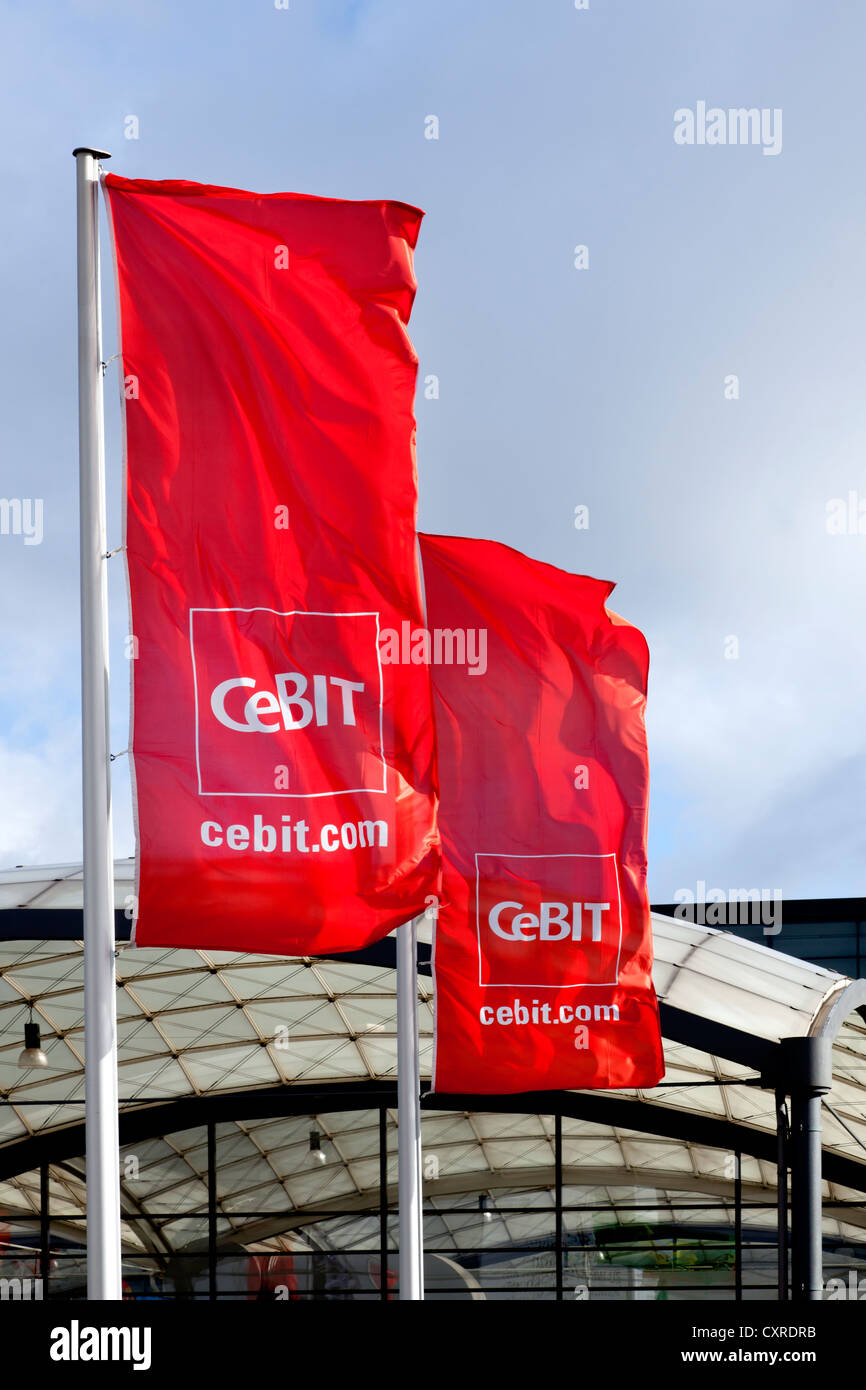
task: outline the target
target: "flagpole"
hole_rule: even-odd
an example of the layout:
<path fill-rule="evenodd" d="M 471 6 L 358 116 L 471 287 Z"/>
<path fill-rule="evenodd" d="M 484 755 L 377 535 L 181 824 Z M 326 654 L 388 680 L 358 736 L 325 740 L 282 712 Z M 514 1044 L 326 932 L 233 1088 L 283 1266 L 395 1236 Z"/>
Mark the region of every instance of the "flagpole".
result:
<path fill-rule="evenodd" d="M 107 152 L 81 146 L 73 151 L 77 168 L 77 253 L 82 717 L 84 939 L 86 1203 L 87 1227 L 87 1292 L 90 1300 L 121 1299 L 121 1264 L 113 856 L 109 730 L 107 562 L 102 358 L 98 218 L 99 159 L 110 158 Z"/>
<path fill-rule="evenodd" d="M 398 1119 L 399 1280 L 400 1300 L 420 1301 L 424 1299 L 421 1130 L 418 1026 L 417 939 L 417 920 L 413 919 L 397 929 L 397 1064 Z"/>

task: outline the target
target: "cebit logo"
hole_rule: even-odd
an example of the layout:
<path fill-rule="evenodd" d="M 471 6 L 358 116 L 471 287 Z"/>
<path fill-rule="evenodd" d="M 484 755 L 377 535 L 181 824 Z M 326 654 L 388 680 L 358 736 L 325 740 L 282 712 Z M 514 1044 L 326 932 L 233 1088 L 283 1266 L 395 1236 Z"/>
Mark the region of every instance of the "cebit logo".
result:
<path fill-rule="evenodd" d="M 195 736 L 199 794 L 207 795 L 303 798 L 364 791 L 385 793 L 388 773 L 383 756 L 383 690 L 379 648 L 378 613 L 281 612 L 265 608 L 190 609 L 190 639 L 195 707 Z"/>
<path fill-rule="evenodd" d="M 610 911 L 610 903 L 583 903 L 541 902 L 538 914 L 524 910 L 523 903 L 506 901 L 497 903 L 488 914 L 488 922 L 493 932 L 502 939 L 514 941 L 561 941 L 567 939 L 580 942 L 583 938 L 585 909 L 591 922 L 591 941 L 598 942 L 602 940 L 602 914 Z"/>
<path fill-rule="evenodd" d="M 226 727 L 244 733 L 276 733 L 282 728 L 288 731 L 303 729 L 314 720 L 318 728 L 329 723 L 329 695 L 335 690 L 341 693 L 342 699 L 337 711 L 337 718 L 342 717 L 342 726 L 356 726 L 354 694 L 364 692 L 364 684 L 321 674 L 312 677 L 312 701 L 304 696 L 308 686 L 307 677 L 297 671 L 275 675 L 276 694 L 269 690 L 260 691 L 245 701 L 241 720 L 234 718 L 227 712 L 226 701 L 231 691 L 248 688 L 255 689 L 257 681 L 252 677 L 229 678 L 216 686 L 211 695 L 211 708 L 216 718 Z M 279 715 L 277 720 L 265 720 L 262 715 Z"/>
<path fill-rule="evenodd" d="M 615 854 L 573 854 L 545 855 L 477 853 L 476 859 L 476 917 L 480 985 L 559 989 L 586 986 L 616 986 L 622 941 L 622 915 L 618 869 Z"/>

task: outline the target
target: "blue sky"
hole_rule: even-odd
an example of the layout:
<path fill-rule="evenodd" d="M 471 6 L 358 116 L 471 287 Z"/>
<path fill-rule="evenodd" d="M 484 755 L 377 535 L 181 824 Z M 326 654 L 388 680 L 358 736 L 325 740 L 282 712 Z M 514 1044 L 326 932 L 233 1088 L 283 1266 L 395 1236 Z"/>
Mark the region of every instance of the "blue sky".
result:
<path fill-rule="evenodd" d="M 73 145 L 103 144 L 121 174 L 414 202 L 426 210 L 416 262 L 420 286 L 411 328 L 424 375 L 439 376 L 439 400 L 417 399 L 422 527 L 495 538 L 567 569 L 616 580 L 613 605 L 647 634 L 652 661 L 648 722 L 651 757 L 650 891 L 657 902 L 702 879 L 713 886 L 778 888 L 788 897 L 863 893 L 866 535 L 827 532 L 827 503 L 855 492 L 866 501 L 863 307 L 866 301 L 863 66 L 866 8 L 836 1 L 591 0 L 588 12 L 568 0 L 368 0 L 208 2 L 77 0 L 51 7 L 0 2 L 4 61 L 2 173 L 4 187 L 1 495 L 44 498 L 44 543 L 0 535 L 0 866 L 80 856 Z M 769 157 L 757 146 L 677 146 L 673 112 L 698 105 L 781 109 L 782 151 Z M 120 561 L 111 581 L 114 747 L 127 746 L 126 603 Z M 108 377 L 109 536 L 120 542 L 118 405 L 113 366 Z M 133 850 L 124 760 L 115 765 L 116 851 Z M 106 296 L 106 354 L 116 350 L 111 283 Z M 590 507 L 589 529 L 574 529 L 576 505 Z M 589 269 L 574 269 L 577 244 L 589 246 Z M 425 117 L 438 116 L 439 140 L 425 140 Z M 725 399 L 727 376 L 739 377 L 739 399 Z M 139 139 L 125 139 L 128 116 L 138 117 Z"/>

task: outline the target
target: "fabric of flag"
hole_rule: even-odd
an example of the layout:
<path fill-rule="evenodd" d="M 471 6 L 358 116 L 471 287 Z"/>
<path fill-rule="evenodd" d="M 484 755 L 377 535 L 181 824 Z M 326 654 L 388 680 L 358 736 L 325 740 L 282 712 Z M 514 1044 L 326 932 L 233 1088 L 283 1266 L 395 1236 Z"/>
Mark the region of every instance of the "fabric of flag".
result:
<path fill-rule="evenodd" d="M 429 672 L 418 665 L 381 661 L 381 634 L 422 621 L 415 531 L 416 489 L 413 405 L 417 360 L 406 330 L 415 291 L 413 255 L 422 213 L 402 203 L 254 193 L 188 183 L 129 180 L 110 175 L 104 181 L 113 229 L 121 327 L 127 459 L 125 549 L 129 575 L 133 704 L 132 750 L 139 863 L 137 944 L 311 954 L 360 948 L 420 912 L 436 891 L 438 866 Z"/>
<path fill-rule="evenodd" d="M 494 542 L 425 535 L 420 538 L 430 634 L 461 634 L 464 650 L 485 651 L 483 663 L 433 662 L 444 880 L 434 935 L 435 1017 L 434 1091 L 484 1094 L 572 1088 L 617 1088 L 655 1085 L 664 1071 L 656 998 L 652 982 L 652 942 L 646 882 L 648 767 L 644 720 L 649 656 L 643 635 L 605 607 L 612 584 L 562 571 Z"/>

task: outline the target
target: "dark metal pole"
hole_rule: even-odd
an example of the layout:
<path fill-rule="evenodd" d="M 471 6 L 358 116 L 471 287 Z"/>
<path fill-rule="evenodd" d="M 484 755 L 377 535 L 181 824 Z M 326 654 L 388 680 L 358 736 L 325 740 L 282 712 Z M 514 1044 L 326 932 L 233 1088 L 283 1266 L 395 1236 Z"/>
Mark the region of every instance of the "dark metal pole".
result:
<path fill-rule="evenodd" d="M 211 1121 L 207 1126 L 207 1171 L 208 1193 L 208 1259 L 209 1281 L 209 1301 L 215 1301 L 217 1297 L 217 1225 L 216 1210 L 217 1204 L 216 1165 L 216 1147 L 215 1124 Z"/>
<path fill-rule="evenodd" d="M 821 1301 L 823 1294 L 822 1243 L 822 1121 L 821 1098 L 831 1087 L 831 1044 L 828 1039 L 811 1037 L 781 1039 L 780 1044 L 787 1083 L 791 1098 L 792 1245 L 792 1296 L 794 1301 Z"/>
<path fill-rule="evenodd" d="M 821 1096 L 804 1090 L 792 1094 L 792 1225 L 793 1235 L 792 1268 L 793 1297 L 795 1301 L 820 1301 L 822 1294 L 821 1158 Z"/>
<path fill-rule="evenodd" d="M 742 1155 L 738 1150 L 735 1154 L 735 1295 L 735 1301 L 742 1301 L 743 1291 L 742 1234 Z"/>
<path fill-rule="evenodd" d="M 562 1158 L 562 1114 L 556 1114 L 555 1120 L 555 1203 L 556 1301 L 562 1301 L 564 1294 L 563 1263 Z"/>
<path fill-rule="evenodd" d="M 788 1301 L 789 1295 L 788 1254 L 788 1162 L 787 1154 L 788 1120 L 784 1091 L 776 1090 L 777 1153 L 777 1238 L 778 1260 L 778 1301 Z"/>
<path fill-rule="evenodd" d="M 49 1168 L 47 1164 L 42 1164 L 40 1168 L 40 1277 L 42 1281 L 42 1288 L 43 1298 L 47 1298 L 50 1268 L 50 1201 Z"/>
<path fill-rule="evenodd" d="M 388 1298 L 388 1201 L 387 1178 L 387 1109 L 383 1105 L 379 1110 L 379 1203 L 380 1225 L 380 1299 L 385 1302 Z"/>
<path fill-rule="evenodd" d="M 399 1294 L 401 1301 L 424 1301 L 423 1191 L 418 1024 L 417 936 L 419 918 L 397 928 L 397 948 L 398 1156 Z"/>

